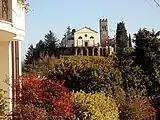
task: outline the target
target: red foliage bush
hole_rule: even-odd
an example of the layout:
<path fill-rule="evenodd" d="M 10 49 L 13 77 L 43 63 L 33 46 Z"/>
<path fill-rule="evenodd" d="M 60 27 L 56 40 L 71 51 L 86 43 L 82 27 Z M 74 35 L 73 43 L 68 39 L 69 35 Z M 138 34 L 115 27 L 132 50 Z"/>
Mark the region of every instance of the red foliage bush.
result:
<path fill-rule="evenodd" d="M 147 98 L 141 98 L 137 97 L 133 99 L 135 101 L 132 101 L 133 105 L 135 105 L 137 108 L 139 112 L 139 119 L 143 119 L 141 120 L 146 119 L 147 119 L 151 117 L 156 115 L 156 110 L 153 105 L 152 102 L 153 101 Z"/>
<path fill-rule="evenodd" d="M 73 115 L 72 110 L 72 102 L 71 93 L 63 86 L 64 82 L 60 81 L 44 80 L 41 79 L 35 76 L 26 76 L 28 77 L 23 77 L 20 79 L 22 88 L 23 89 L 17 88 L 16 92 L 20 95 L 17 98 L 17 99 L 16 103 L 22 105 L 34 105 L 34 107 L 39 108 L 40 108 L 50 115 L 51 116 L 55 118 L 61 117 L 65 118 Z"/>
<path fill-rule="evenodd" d="M 153 105 L 151 100 L 147 98 L 139 97 L 135 96 L 137 97 L 131 97 L 125 102 L 121 105 L 119 109 L 120 115 L 120 119 L 123 120 L 143 120 L 152 119 L 150 118 L 155 117 L 156 113 L 156 110 Z"/>

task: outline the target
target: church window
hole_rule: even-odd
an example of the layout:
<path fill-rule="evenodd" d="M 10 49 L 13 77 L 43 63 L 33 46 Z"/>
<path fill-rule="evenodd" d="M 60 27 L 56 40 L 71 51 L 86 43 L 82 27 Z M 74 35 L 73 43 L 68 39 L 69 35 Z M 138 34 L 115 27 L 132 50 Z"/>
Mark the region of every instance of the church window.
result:
<path fill-rule="evenodd" d="M 87 34 L 85 34 L 85 37 L 87 37 Z"/>
<path fill-rule="evenodd" d="M 91 35 L 90 39 L 94 39 L 93 35 L 92 37 Z"/>
<path fill-rule="evenodd" d="M 78 39 L 82 39 L 81 35 Z"/>

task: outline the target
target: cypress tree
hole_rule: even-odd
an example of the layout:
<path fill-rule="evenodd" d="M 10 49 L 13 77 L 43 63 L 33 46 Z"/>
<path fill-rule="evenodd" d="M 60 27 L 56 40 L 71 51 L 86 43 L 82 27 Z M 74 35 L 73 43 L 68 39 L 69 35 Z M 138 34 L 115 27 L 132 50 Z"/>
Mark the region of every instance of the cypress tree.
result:
<path fill-rule="evenodd" d="M 123 53 L 124 55 L 126 50 L 129 46 L 128 43 L 128 39 L 127 30 L 126 30 L 124 22 L 121 22 L 117 24 L 116 37 L 116 51 L 117 57 L 122 57 L 123 55 Z"/>
<path fill-rule="evenodd" d="M 133 48 L 132 47 L 132 41 L 130 33 L 129 35 L 129 47 Z"/>

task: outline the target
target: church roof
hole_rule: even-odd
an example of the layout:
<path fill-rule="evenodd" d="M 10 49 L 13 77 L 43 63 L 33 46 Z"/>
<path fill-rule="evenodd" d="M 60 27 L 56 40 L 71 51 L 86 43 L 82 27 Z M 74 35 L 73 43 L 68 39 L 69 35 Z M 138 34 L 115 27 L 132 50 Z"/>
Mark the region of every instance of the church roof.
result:
<path fill-rule="evenodd" d="M 76 32 L 81 30 L 85 28 L 94 32 L 98 33 L 98 32 L 90 28 L 85 26 L 85 27 L 82 28 L 76 31 Z"/>

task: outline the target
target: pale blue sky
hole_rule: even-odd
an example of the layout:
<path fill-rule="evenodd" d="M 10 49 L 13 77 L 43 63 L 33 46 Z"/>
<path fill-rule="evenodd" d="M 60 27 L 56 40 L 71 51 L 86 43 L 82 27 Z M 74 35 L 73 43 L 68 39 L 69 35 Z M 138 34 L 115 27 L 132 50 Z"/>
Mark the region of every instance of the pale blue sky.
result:
<path fill-rule="evenodd" d="M 109 22 L 109 35 L 112 36 L 116 33 L 110 31 L 112 30 L 116 30 L 116 26 L 118 22 L 123 21 L 125 22 L 128 33 L 129 33 L 133 34 L 137 32 L 140 27 L 145 27 L 149 29 L 153 29 L 158 30 L 160 29 L 160 10 L 152 0 L 29 0 L 31 7 L 30 5 L 31 10 L 30 12 L 26 14 L 26 33 L 25 40 L 22 44 L 22 55 L 23 57 L 31 43 L 35 45 L 40 39 L 43 39 L 44 35 L 50 30 L 52 30 L 59 39 L 61 38 L 66 30 L 67 26 L 71 26 L 71 28 L 75 28 L 78 29 L 84 26 L 86 26 L 90 27 L 99 32 L 99 19 L 102 18 L 107 18 Z M 160 4 L 160 0 L 156 0 L 159 2 Z"/>

